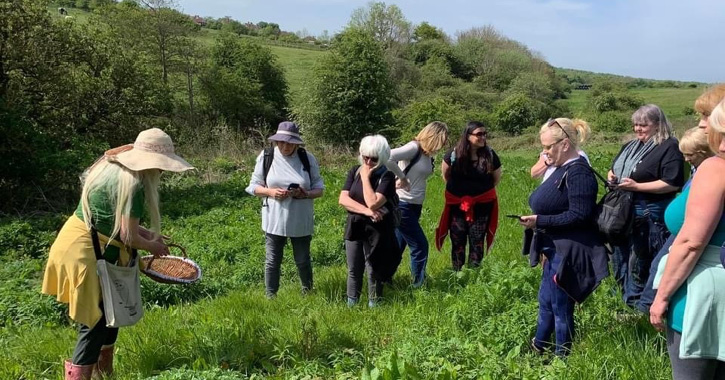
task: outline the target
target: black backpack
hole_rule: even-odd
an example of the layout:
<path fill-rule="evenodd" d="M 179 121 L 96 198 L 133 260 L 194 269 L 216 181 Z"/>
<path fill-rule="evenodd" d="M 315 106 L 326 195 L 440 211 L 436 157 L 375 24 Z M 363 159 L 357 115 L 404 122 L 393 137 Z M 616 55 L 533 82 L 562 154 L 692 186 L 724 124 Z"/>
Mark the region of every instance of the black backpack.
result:
<path fill-rule="evenodd" d="M 612 244 L 621 244 L 627 241 L 631 228 L 633 220 L 633 212 L 634 196 L 633 192 L 614 188 L 610 188 L 608 181 L 591 167 L 592 166 L 586 165 L 604 185 L 607 191 L 598 202 L 596 213 L 596 220 L 599 231 L 608 243 Z"/>
<path fill-rule="evenodd" d="M 265 185 L 266 185 L 267 178 L 274 158 L 274 146 L 270 146 L 264 149 L 263 166 L 263 174 Z M 303 166 L 303 170 L 307 172 L 311 182 L 312 182 L 309 158 L 304 148 L 298 146 L 297 153 Z"/>

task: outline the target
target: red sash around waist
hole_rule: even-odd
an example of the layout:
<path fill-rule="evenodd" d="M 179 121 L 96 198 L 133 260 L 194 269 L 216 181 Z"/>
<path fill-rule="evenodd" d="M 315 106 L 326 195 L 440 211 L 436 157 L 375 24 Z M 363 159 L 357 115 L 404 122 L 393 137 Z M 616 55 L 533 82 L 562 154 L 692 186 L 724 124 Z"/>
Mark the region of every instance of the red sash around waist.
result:
<path fill-rule="evenodd" d="M 468 196 L 458 197 L 447 191 L 445 193 L 445 204 L 437 229 L 436 227 L 435 242 L 436 248 L 440 250 L 449 231 L 450 223 L 450 205 L 459 205 L 459 207 L 465 214 L 465 220 L 470 223 L 475 219 L 474 208 L 475 204 L 493 202 L 493 208 L 490 215 L 486 237 L 486 252 L 488 252 L 493 243 L 498 223 L 498 207 L 497 194 L 494 187 L 488 191 L 482 194 L 475 196 Z"/>

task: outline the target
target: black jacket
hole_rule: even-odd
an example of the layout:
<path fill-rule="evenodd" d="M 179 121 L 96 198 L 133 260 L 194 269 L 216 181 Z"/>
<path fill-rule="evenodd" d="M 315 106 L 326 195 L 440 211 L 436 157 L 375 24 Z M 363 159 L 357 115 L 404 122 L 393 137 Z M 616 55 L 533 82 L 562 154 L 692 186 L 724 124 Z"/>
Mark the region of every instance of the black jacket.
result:
<path fill-rule="evenodd" d="M 562 259 L 558 268 L 555 268 L 557 285 L 578 303 L 582 303 L 609 274 L 608 261 L 608 254 L 596 229 L 573 229 L 569 231 L 558 231 L 554 233 L 548 233 L 543 230 L 526 230 L 524 236 L 524 254 L 528 254 L 531 266 L 536 266 L 539 262 L 539 257 L 546 240 L 553 242 L 557 256 L 562 254 Z"/>

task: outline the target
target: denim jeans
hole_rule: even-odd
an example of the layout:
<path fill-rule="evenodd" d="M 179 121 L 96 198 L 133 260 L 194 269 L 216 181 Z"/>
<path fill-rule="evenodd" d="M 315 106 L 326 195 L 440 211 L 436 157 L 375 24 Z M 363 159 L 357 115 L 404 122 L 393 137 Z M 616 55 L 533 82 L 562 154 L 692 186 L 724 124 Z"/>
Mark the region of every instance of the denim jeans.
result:
<path fill-rule="evenodd" d="M 630 251 L 624 287 L 623 299 L 628 306 L 635 307 L 640 298 L 650 276 L 650 267 L 655 256 L 660 250 L 669 236 L 668 232 L 664 225 L 664 211 L 670 200 L 645 204 L 635 203 L 635 218 L 632 228 L 630 239 Z"/>
<path fill-rule="evenodd" d="M 425 272 L 429 251 L 429 244 L 424 232 L 421 227 L 419 222 L 422 210 L 422 205 L 408 203 L 400 200 L 399 206 L 402 216 L 401 224 L 396 230 L 396 237 L 401 251 L 405 250 L 406 245 L 410 247 L 411 264 L 411 271 L 414 286 L 420 286 L 425 278 Z"/>
<path fill-rule="evenodd" d="M 274 297 L 279 289 L 280 273 L 280 269 L 287 237 L 266 233 L 265 283 L 266 293 L 267 297 Z M 294 258 L 300 279 L 303 293 L 312 290 L 313 282 L 313 275 L 311 263 L 310 251 L 311 235 L 300 237 L 290 237 L 292 245 Z"/>
<path fill-rule="evenodd" d="M 657 269 L 661 260 L 668 252 L 676 237 L 677 236 L 672 233 L 668 239 L 659 251 L 652 261 L 648 280 L 642 293 L 639 300 L 635 304 L 636 309 L 649 316 L 649 311 L 657 292 L 653 287 L 654 280 L 656 275 Z"/>
<path fill-rule="evenodd" d="M 630 246 L 625 244 L 626 245 L 613 245 L 611 259 L 613 276 L 620 290 L 624 293 L 625 285 L 625 280 L 627 276 L 627 272 L 630 253 Z"/>
<path fill-rule="evenodd" d="M 545 349 L 552 345 L 551 336 L 554 332 L 554 351 L 557 356 L 566 356 L 571 349 L 571 345 L 575 327 L 574 320 L 574 311 L 575 301 L 568 296 L 554 281 L 556 270 L 561 261 L 561 256 L 552 249 L 547 247 L 543 252 L 547 259 L 544 263 L 542 277 L 538 295 L 539 309 L 536 332 L 534 343 L 538 348 Z"/>

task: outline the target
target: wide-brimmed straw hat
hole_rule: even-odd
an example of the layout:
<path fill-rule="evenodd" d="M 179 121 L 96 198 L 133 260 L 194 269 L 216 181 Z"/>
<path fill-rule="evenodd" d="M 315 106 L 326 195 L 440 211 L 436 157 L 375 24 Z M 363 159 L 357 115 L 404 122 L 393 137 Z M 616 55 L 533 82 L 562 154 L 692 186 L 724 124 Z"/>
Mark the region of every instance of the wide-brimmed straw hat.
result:
<path fill-rule="evenodd" d="M 174 153 L 174 146 L 170 136 L 160 129 L 156 128 L 152 128 L 140 132 L 134 143 L 109 150 L 105 155 L 109 160 L 117 162 L 131 170 L 138 171 L 150 169 L 160 169 L 165 171 L 180 172 L 195 168 L 192 165 Z"/>
<path fill-rule="evenodd" d="M 278 128 L 276 133 L 268 138 L 269 140 L 274 141 L 278 141 L 290 143 L 295 144 L 303 144 L 299 131 L 299 127 L 293 122 L 289 121 L 284 121 L 279 124 Z"/>

